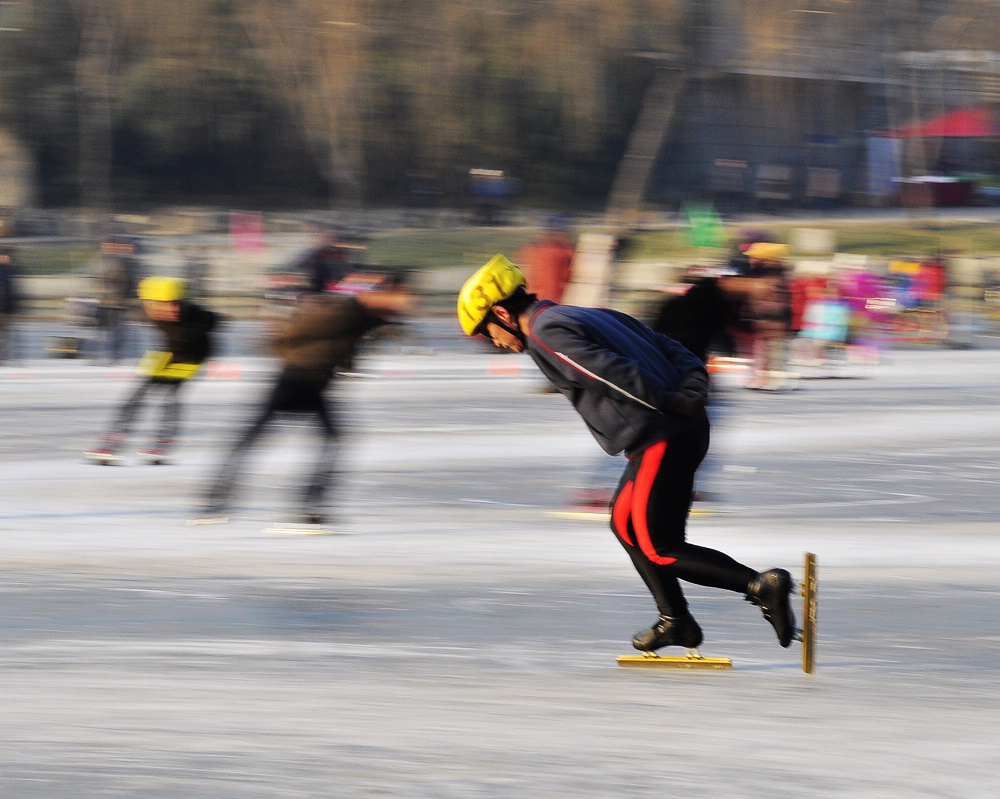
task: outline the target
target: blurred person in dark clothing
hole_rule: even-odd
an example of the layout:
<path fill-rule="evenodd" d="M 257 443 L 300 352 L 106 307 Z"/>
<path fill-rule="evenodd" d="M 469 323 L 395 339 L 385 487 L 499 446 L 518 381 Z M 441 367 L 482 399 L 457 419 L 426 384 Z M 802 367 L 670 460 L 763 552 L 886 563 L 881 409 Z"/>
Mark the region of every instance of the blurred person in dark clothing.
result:
<path fill-rule="evenodd" d="M 139 452 L 154 464 L 166 462 L 179 430 L 181 407 L 180 388 L 198 372 L 212 350 L 212 334 L 220 320 L 217 314 L 187 299 L 185 282 L 181 279 L 166 277 L 149 277 L 139 283 L 138 294 L 146 317 L 163 337 L 163 350 L 146 352 L 138 368 L 141 379 L 119 410 L 113 423 L 94 447 L 85 453 L 90 460 L 100 463 L 115 462 L 150 391 L 161 391 L 164 396 L 161 422 L 155 442 Z"/>
<path fill-rule="evenodd" d="M 113 236 L 103 242 L 94 277 L 96 282 L 96 323 L 102 338 L 106 356 L 112 365 L 125 356 L 127 345 L 127 321 L 135 296 L 139 272 L 137 243 L 129 237 Z"/>
<path fill-rule="evenodd" d="M 708 367 L 711 354 L 733 355 L 736 346 L 732 336 L 732 328 L 739 320 L 739 309 L 750 287 L 749 278 L 743 277 L 730 265 L 721 268 L 692 270 L 688 277 L 688 284 L 681 293 L 670 296 L 662 302 L 651 324 L 652 329 L 678 342 L 698 357 Z M 697 474 L 693 500 L 700 501 L 715 499 L 717 494 L 702 488 L 714 473 L 714 458 L 707 455 Z M 712 390 L 713 400 L 708 409 L 712 425 L 718 424 L 725 401 L 724 394 L 713 381 Z"/>
<path fill-rule="evenodd" d="M 247 456 L 278 414 L 289 413 L 312 418 L 319 426 L 321 449 L 310 478 L 305 482 L 300 499 L 301 511 L 291 521 L 307 525 L 324 524 L 324 502 L 334 475 L 339 433 L 336 407 L 326 390 L 337 373 L 350 371 L 362 338 L 370 331 L 388 323 L 412 307 L 412 296 L 403 281 L 391 275 L 378 289 L 355 294 L 302 294 L 290 318 L 282 324 L 272 338 L 272 347 L 281 362 L 281 370 L 252 421 L 243 431 L 214 479 L 201 515 L 194 523 L 226 522 L 234 491 Z"/>
<path fill-rule="evenodd" d="M 21 297 L 18 278 L 13 260 L 11 251 L 4 247 L 0 252 L 0 361 L 10 359 L 13 348 L 11 344 L 13 337 L 15 320 L 21 309 Z"/>
<path fill-rule="evenodd" d="M 312 293 L 319 294 L 328 290 L 343 279 L 352 270 L 346 252 L 332 228 L 325 226 L 317 226 L 315 233 L 317 238 L 317 245 L 308 255 L 302 265 L 305 274 L 307 290 Z"/>
<path fill-rule="evenodd" d="M 746 288 L 743 284 L 745 280 L 727 268 L 714 270 L 700 270 L 689 275 L 681 293 L 670 295 L 661 303 L 651 324 L 654 330 L 679 342 L 707 364 L 711 352 L 732 353 L 734 345 L 728 334 L 729 327 L 738 319 L 738 308 Z"/>

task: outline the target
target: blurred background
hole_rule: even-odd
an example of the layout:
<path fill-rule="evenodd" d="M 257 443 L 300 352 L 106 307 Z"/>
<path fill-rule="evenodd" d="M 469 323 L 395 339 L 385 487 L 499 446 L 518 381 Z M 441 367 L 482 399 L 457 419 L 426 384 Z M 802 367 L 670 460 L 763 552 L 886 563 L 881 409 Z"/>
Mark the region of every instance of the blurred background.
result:
<path fill-rule="evenodd" d="M 997 783 L 998 484 L 1000 303 L 1000 0 L 0 0 L 0 705 L 0 797 L 80 797 L 573 797 L 772 796 L 997 797 Z M 601 455 L 568 402 L 546 393 L 532 364 L 461 336 L 454 314 L 456 292 L 469 273 L 499 251 L 548 276 L 566 303 L 612 305 L 691 337 L 713 335 L 713 453 L 699 474 L 691 532 L 752 566 L 798 568 L 805 550 L 821 560 L 819 674 L 799 676 L 798 651 L 780 651 L 757 610 L 723 593 L 691 588 L 710 654 L 735 658 L 730 676 L 620 673 L 613 659 L 652 615 L 647 594 L 605 526 L 606 503 L 623 463 Z M 336 381 L 345 436 L 331 535 L 296 535 L 272 528 L 299 496 L 312 431 L 288 423 L 250 467 L 232 524 L 187 527 L 231 442 L 273 378 L 266 337 L 319 264 L 352 277 L 333 289 L 362 291 L 403 270 L 418 300 L 412 318 L 370 343 L 355 372 Z M 155 467 L 123 448 L 121 469 L 82 461 L 134 382 L 135 361 L 159 340 L 135 299 L 135 285 L 148 275 L 185 277 L 193 299 L 225 316 L 213 360 L 188 392 L 176 464 Z M 755 274 L 756 285 L 705 315 L 707 289 Z M 748 300 L 782 296 L 784 329 L 758 336 L 753 323 L 778 315 Z M 754 266 L 748 252 L 763 241 L 782 257 Z M 687 324 L 719 315 L 725 330 Z"/>
<path fill-rule="evenodd" d="M 6 0 L 0 4 L 0 149 L 3 153 L 1 203 L 13 217 L 26 208 L 136 209 L 176 203 L 265 209 L 398 204 L 460 206 L 477 197 L 575 209 L 665 207 L 690 199 L 712 199 L 734 210 L 766 205 L 885 205 L 898 198 L 891 181 L 938 173 L 992 188 L 1000 171 L 995 111 L 1000 89 L 995 43 L 1000 32 L 996 3 L 983 0 L 945 2 L 818 0 L 699 1 L 481 0 L 290 0 L 286 2 L 183 0 L 166 4 L 136 0 Z"/>
<path fill-rule="evenodd" d="M 499 250 L 515 252 L 541 234 L 552 214 L 562 214 L 573 244 L 615 257 L 596 278 L 631 311 L 647 307 L 650 298 L 624 295 L 673 282 L 693 263 L 721 262 L 749 219 L 764 214 L 768 234 L 790 245 L 793 270 L 830 273 L 836 254 L 866 258 L 860 265 L 887 276 L 892 261 L 945 263 L 952 297 L 988 324 L 999 264 L 992 233 L 1000 197 L 1000 59 L 995 47 L 1000 27 L 995 1 L 716 0 L 437 2 L 433 0 L 180 0 L 168 4 L 136 0 L 6 0 L 0 3 L 0 228 L 22 282 L 22 311 L 50 310 L 64 298 L 94 295 L 84 283 L 101 241 L 116 235 L 140 236 L 141 269 L 192 276 L 218 304 L 243 305 L 291 267 L 314 241 L 313 224 L 329 224 L 370 264 L 435 272 L 416 281 L 425 296 L 453 294 L 458 274 Z"/>

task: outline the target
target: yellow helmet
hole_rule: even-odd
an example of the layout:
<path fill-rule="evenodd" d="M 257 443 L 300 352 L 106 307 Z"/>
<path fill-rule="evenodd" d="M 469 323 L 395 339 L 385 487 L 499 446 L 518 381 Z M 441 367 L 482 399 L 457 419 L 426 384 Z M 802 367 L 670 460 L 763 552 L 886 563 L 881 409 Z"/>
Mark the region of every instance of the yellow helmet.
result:
<path fill-rule="evenodd" d="M 755 242 L 748 247 L 745 252 L 746 256 L 751 259 L 773 262 L 778 262 L 787 257 L 788 253 L 788 247 L 782 244 L 769 242 Z"/>
<path fill-rule="evenodd" d="M 511 297 L 518 288 L 526 285 L 526 279 L 521 270 L 501 254 L 497 254 L 466 281 L 459 294 L 457 306 L 458 317 L 462 328 L 466 335 L 472 336 L 483 323 L 494 305 Z"/>
<path fill-rule="evenodd" d="M 180 278 L 164 277 L 148 277 L 139 282 L 138 295 L 140 300 L 149 301 L 164 301 L 169 302 L 183 299 L 186 295 L 186 289 L 184 281 Z"/>

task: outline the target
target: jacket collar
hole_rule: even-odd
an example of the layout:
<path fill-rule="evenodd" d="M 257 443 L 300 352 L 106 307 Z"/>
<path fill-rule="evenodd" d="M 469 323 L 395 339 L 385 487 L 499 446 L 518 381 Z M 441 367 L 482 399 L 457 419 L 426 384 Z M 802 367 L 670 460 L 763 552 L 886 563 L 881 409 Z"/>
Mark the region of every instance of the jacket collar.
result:
<path fill-rule="evenodd" d="M 537 302 L 531 310 L 528 323 L 529 337 L 530 338 L 534 323 L 537 317 L 541 312 L 557 305 L 554 301 L 545 299 Z"/>

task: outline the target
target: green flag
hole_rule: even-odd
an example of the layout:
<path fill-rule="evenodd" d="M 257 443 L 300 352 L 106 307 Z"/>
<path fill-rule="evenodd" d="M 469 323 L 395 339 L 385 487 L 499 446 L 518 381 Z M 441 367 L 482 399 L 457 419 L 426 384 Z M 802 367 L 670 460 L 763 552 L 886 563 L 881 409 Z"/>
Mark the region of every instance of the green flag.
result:
<path fill-rule="evenodd" d="M 726 235 L 724 227 L 718 214 L 711 205 L 684 205 L 688 223 L 687 233 L 689 242 L 692 246 L 702 248 L 721 248 L 726 246 Z"/>

